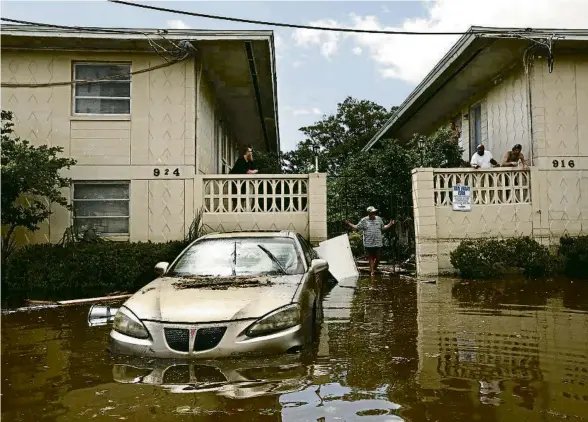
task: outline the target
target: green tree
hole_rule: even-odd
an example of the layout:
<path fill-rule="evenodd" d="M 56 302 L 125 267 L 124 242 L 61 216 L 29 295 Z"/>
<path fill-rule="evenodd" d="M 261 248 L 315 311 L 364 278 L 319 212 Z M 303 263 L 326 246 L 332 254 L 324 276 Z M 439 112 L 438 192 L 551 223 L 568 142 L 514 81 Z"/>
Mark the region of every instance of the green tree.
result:
<path fill-rule="evenodd" d="M 319 171 L 334 175 L 338 175 L 348 162 L 356 155 L 384 124 L 390 118 L 396 107 L 393 107 L 389 110 L 371 101 L 354 99 L 348 96 L 343 102 L 338 104 L 336 114 L 325 116 L 319 121 L 314 124 L 300 129 L 307 138 L 303 141 L 299 142 L 295 150 L 284 154 L 283 165 L 285 173 L 304 173 L 313 172 L 315 163 L 313 147 L 317 145 L 320 149 L 319 156 Z"/>
<path fill-rule="evenodd" d="M 39 225 L 51 215 L 51 204 L 54 203 L 68 207 L 67 200 L 61 193 L 60 189 L 69 186 L 70 180 L 60 176 L 60 171 L 65 168 L 69 168 L 76 163 L 74 159 L 59 157 L 64 148 L 42 145 L 37 147 L 14 135 L 13 112 L 2 110 L 1 115 L 2 124 L 1 133 L 1 212 L 1 222 L 3 227 L 2 242 L 2 260 L 6 259 L 14 249 L 15 245 L 14 236 L 16 228 L 22 227 L 34 232 L 39 229 Z"/>
<path fill-rule="evenodd" d="M 328 225 L 330 229 L 329 235 L 335 235 L 347 230 L 343 224 L 346 219 L 357 220 L 364 215 L 367 206 L 376 206 L 383 217 L 405 220 L 412 217 L 412 169 L 421 166 L 421 156 L 423 167 L 460 167 L 462 150 L 457 143 L 451 140 L 451 132 L 444 128 L 429 136 L 416 136 L 407 143 L 386 139 L 379 142 L 378 147 L 364 153 L 359 153 L 350 159 L 337 177 L 330 177 L 327 186 L 328 190 L 327 213 Z M 419 137 L 423 142 L 422 152 L 418 146 Z"/>

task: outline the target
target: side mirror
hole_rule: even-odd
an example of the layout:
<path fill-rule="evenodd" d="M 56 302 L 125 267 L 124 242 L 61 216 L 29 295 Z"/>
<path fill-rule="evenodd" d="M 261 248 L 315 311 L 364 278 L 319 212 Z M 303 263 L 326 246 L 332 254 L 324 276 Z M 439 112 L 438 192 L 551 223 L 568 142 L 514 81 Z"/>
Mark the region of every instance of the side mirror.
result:
<path fill-rule="evenodd" d="M 316 274 L 320 273 L 320 272 L 328 270 L 329 266 L 327 261 L 322 259 L 313 259 L 311 263 L 311 270 Z"/>
<path fill-rule="evenodd" d="M 155 267 L 155 272 L 158 277 L 160 277 L 164 275 L 167 270 L 169 266 L 169 263 L 167 262 L 159 262 Z"/>

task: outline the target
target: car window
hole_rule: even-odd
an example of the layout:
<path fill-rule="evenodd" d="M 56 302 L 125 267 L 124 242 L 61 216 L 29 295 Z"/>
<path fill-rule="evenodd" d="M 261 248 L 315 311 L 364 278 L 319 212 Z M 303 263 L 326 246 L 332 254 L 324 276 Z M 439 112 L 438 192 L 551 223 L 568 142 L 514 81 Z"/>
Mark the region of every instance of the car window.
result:
<path fill-rule="evenodd" d="M 313 258 L 312 254 L 305 239 L 299 234 L 297 234 L 297 237 L 300 243 L 306 260 L 309 266 Z"/>
<path fill-rule="evenodd" d="M 293 239 L 285 238 L 278 238 L 262 237 L 260 238 L 229 238 L 205 240 L 196 243 L 181 255 L 178 260 L 170 269 L 169 274 L 177 276 L 214 276 L 223 277 L 240 276 L 279 275 L 283 268 L 287 274 L 300 274 L 304 272 L 304 268 Z M 274 262 L 273 257 L 279 262 Z"/>

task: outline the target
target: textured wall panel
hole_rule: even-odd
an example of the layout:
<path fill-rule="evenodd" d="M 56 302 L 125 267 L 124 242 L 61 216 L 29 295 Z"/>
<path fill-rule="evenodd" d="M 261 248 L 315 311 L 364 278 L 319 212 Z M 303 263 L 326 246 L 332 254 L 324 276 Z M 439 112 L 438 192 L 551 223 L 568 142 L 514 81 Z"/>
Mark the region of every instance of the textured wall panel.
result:
<path fill-rule="evenodd" d="M 149 189 L 148 212 L 149 240 L 157 242 L 182 239 L 185 232 L 185 216 L 184 212 L 185 204 L 185 185 L 184 180 L 150 180 L 148 188 Z"/>
<path fill-rule="evenodd" d="M 528 127 L 527 109 L 526 80 L 525 74 L 521 71 L 511 75 L 488 92 L 487 99 L 488 121 L 488 135 L 490 148 L 497 161 L 501 161 L 505 153 L 511 150 L 513 145 L 518 143 L 522 145 L 524 157 L 530 157 L 530 149 Z"/>

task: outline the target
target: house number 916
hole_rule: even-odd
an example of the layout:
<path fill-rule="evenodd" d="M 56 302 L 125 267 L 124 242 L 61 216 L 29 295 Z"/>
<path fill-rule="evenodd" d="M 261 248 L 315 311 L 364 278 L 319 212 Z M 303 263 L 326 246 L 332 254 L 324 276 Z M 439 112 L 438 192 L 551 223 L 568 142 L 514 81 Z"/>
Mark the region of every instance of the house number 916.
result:
<path fill-rule="evenodd" d="M 552 163 L 553 167 L 555 168 L 562 167 L 560 168 L 564 168 L 566 167 L 565 162 L 565 160 L 553 160 Z M 567 164 L 567 165 L 569 168 L 573 168 L 575 167 L 575 163 L 574 160 L 569 160 Z M 560 164 L 561 162 L 561 166 Z"/>
<path fill-rule="evenodd" d="M 155 168 L 153 171 L 153 175 L 157 177 L 161 175 L 162 173 L 162 172 L 159 168 Z M 177 169 L 173 170 L 172 174 L 177 177 L 181 175 L 180 174 L 179 168 L 175 168 Z M 170 173 L 170 169 L 165 169 L 164 168 L 163 173 L 164 176 L 168 176 Z"/>

